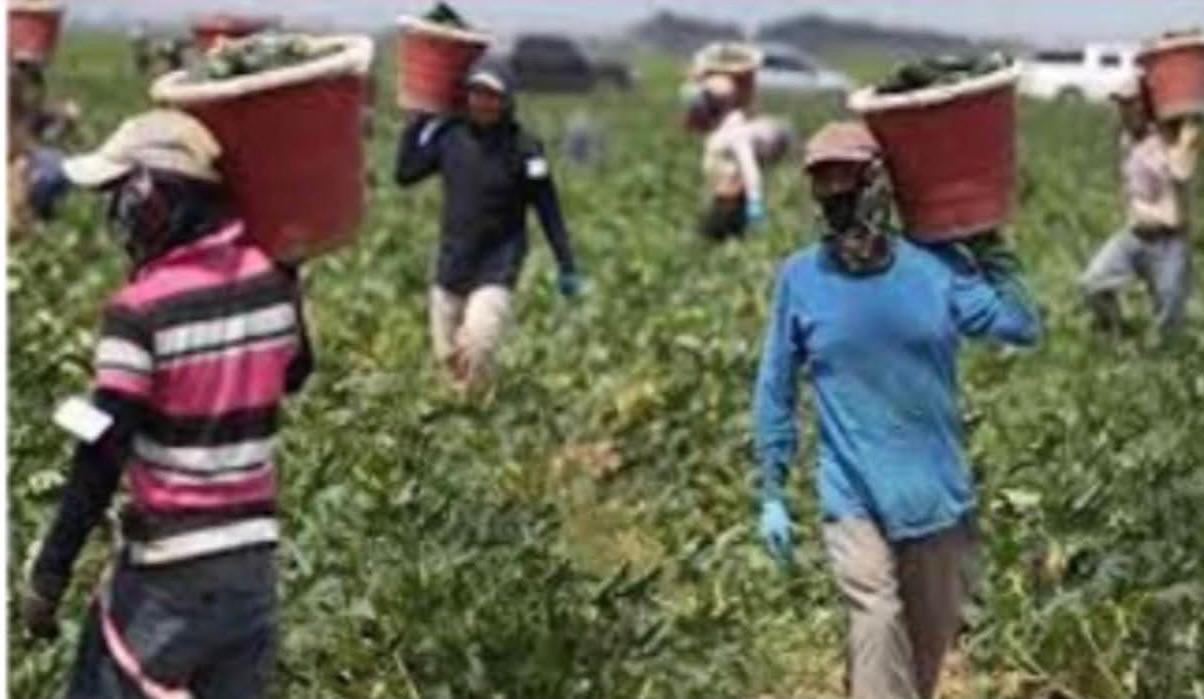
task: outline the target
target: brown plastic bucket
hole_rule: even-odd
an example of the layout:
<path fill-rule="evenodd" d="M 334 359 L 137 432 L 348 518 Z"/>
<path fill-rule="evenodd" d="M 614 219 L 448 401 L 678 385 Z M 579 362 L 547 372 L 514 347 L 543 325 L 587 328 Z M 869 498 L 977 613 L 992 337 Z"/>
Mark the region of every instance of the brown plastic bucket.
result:
<path fill-rule="evenodd" d="M 849 108 L 862 116 L 882 148 L 898 206 L 909 236 L 931 242 L 961 238 L 1004 225 L 1009 218 L 1015 189 L 1016 131 L 1015 85 L 1020 72 L 1012 67 L 950 86 L 938 86 L 902 94 L 878 95 L 869 87 L 850 95 Z"/>
<path fill-rule="evenodd" d="M 1155 113 L 1161 120 L 1196 114 L 1204 114 L 1204 33 L 1196 33 L 1160 39 L 1149 44 L 1137 58 L 1144 71 L 1144 77 Z"/>
<path fill-rule="evenodd" d="M 52 56 L 57 45 L 63 14 L 63 6 L 56 2 L 11 2 L 8 9 L 8 54 L 12 59 L 42 63 L 48 61 Z"/>
<path fill-rule="evenodd" d="M 364 158 L 361 122 L 367 71 L 371 65 L 372 41 L 367 37 L 328 37 L 316 41 L 341 46 L 343 51 L 302 64 L 220 81 L 193 83 L 183 70 L 163 77 L 152 88 L 152 98 L 193 114 L 210 129 L 223 149 L 218 166 L 253 239 L 276 259 L 293 262 L 313 257 L 354 241 L 364 202 Z"/>
<path fill-rule="evenodd" d="M 399 32 L 396 49 L 397 71 L 397 100 L 402 108 L 435 113 L 444 113 L 461 109 L 465 99 L 465 76 L 470 67 L 488 49 L 489 37 L 484 34 L 444 26 L 413 17 L 404 17 L 399 20 Z"/>

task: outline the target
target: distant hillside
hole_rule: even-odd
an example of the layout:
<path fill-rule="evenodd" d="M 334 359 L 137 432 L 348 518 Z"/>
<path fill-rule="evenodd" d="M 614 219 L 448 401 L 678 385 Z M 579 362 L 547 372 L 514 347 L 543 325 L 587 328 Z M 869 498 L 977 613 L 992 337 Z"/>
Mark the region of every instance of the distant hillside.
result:
<path fill-rule="evenodd" d="M 811 53 L 831 55 L 846 52 L 867 52 L 901 58 L 932 54 L 965 52 L 984 46 L 1000 46 L 1002 41 L 976 41 L 961 36 L 928 30 L 885 27 L 862 21 L 836 19 L 820 14 L 807 14 L 764 24 L 757 30 L 756 37 L 759 41 L 790 44 Z M 740 39 L 743 35 L 740 27 L 663 11 L 629 29 L 629 38 L 646 46 L 676 54 L 689 53 L 712 41 Z"/>
<path fill-rule="evenodd" d="M 676 54 L 685 54 L 693 52 L 710 42 L 724 40 L 742 39 L 743 33 L 737 25 L 712 22 L 707 20 L 683 16 L 667 11 L 661 11 L 649 19 L 636 25 L 629 30 L 630 38 L 649 47 Z"/>
<path fill-rule="evenodd" d="M 870 51 L 903 57 L 968 51 L 981 44 L 964 37 L 933 31 L 884 27 L 867 22 L 840 20 L 817 14 L 809 14 L 762 25 L 757 34 L 759 40 L 790 44 L 815 54 L 827 54 L 846 51 Z"/>

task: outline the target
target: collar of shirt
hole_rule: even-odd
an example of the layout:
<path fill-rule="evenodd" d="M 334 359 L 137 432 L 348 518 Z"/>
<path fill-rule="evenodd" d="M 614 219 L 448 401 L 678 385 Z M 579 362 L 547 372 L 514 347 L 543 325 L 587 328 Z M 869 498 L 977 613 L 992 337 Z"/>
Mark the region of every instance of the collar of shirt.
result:
<path fill-rule="evenodd" d="M 235 219 L 223 225 L 214 232 L 204 236 L 190 243 L 174 248 L 163 255 L 151 261 L 142 267 L 139 276 L 143 276 L 153 270 L 184 261 L 205 251 L 218 247 L 232 244 L 242 237 L 245 227 L 242 221 Z"/>

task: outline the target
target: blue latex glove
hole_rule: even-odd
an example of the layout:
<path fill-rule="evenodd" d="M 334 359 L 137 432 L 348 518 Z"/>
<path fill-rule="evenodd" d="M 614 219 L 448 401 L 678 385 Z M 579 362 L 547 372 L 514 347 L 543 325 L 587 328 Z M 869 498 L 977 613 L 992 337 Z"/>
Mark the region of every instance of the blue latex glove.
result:
<path fill-rule="evenodd" d="M 581 278 L 578 274 L 571 272 L 566 273 L 561 273 L 558 279 L 558 290 L 564 297 L 569 298 L 578 296 L 581 292 L 583 283 Z"/>
<path fill-rule="evenodd" d="M 786 508 L 785 504 L 779 497 L 763 500 L 760 516 L 759 528 L 761 537 L 764 541 L 770 555 L 782 568 L 788 568 L 793 561 L 792 538 L 792 526 L 789 513 Z"/>
<path fill-rule="evenodd" d="M 764 222 L 766 218 L 766 212 L 763 201 L 758 198 L 750 198 L 746 200 L 745 211 L 746 220 L 750 226 L 758 226 Z"/>
<path fill-rule="evenodd" d="M 48 221 L 53 219 L 57 202 L 69 192 L 70 185 L 62 166 L 62 153 L 54 149 L 40 148 L 32 152 L 29 179 L 29 198 L 32 210 L 41 221 Z"/>

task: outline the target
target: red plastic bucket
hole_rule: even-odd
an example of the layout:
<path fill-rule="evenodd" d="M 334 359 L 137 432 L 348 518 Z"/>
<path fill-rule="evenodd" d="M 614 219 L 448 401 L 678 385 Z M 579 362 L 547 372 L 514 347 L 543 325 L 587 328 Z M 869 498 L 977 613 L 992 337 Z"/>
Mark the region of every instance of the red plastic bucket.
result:
<path fill-rule="evenodd" d="M 1160 39 L 1147 46 L 1137 58 L 1143 68 L 1154 111 L 1160 119 L 1169 119 L 1194 114 L 1204 114 L 1204 34 L 1197 33 L 1188 35 Z"/>
<path fill-rule="evenodd" d="M 434 113 L 441 113 L 458 110 L 463 106 L 465 95 L 464 77 L 470 67 L 485 51 L 489 42 L 488 35 L 442 26 L 418 18 L 404 17 L 399 20 L 399 31 L 396 52 L 398 78 L 397 93 L 399 105 L 404 108 Z"/>
<path fill-rule="evenodd" d="M 200 17 L 192 23 L 191 30 L 197 47 L 202 50 L 208 50 L 220 39 L 235 39 L 247 36 L 269 29 L 278 24 L 275 19 L 264 17 L 254 17 L 223 14 Z"/>
<path fill-rule="evenodd" d="M 63 8 L 61 4 L 53 2 L 35 2 L 11 2 L 8 11 L 8 55 L 13 59 L 42 63 L 50 59 L 56 47 L 62 22 Z"/>
<path fill-rule="evenodd" d="M 898 206 L 909 235 L 928 242 L 957 239 L 1004 225 L 1009 218 L 1015 186 L 1015 151 L 1016 129 L 1015 84 L 1020 72 L 1014 67 L 954 85 L 934 87 L 903 94 L 876 95 L 871 87 L 852 94 L 848 107 L 862 116 L 882 148 Z"/>
<path fill-rule="evenodd" d="M 320 255 L 354 240 L 364 202 L 364 155 L 362 141 L 362 108 L 366 86 L 365 74 L 371 62 L 372 41 L 365 37 L 336 37 L 317 41 L 340 43 L 344 51 L 300 65 L 222 81 L 190 83 L 185 72 L 172 73 L 154 83 L 152 97 L 193 114 L 210 129 L 224 150 L 217 164 L 252 237 L 276 259 L 294 262 Z"/>

